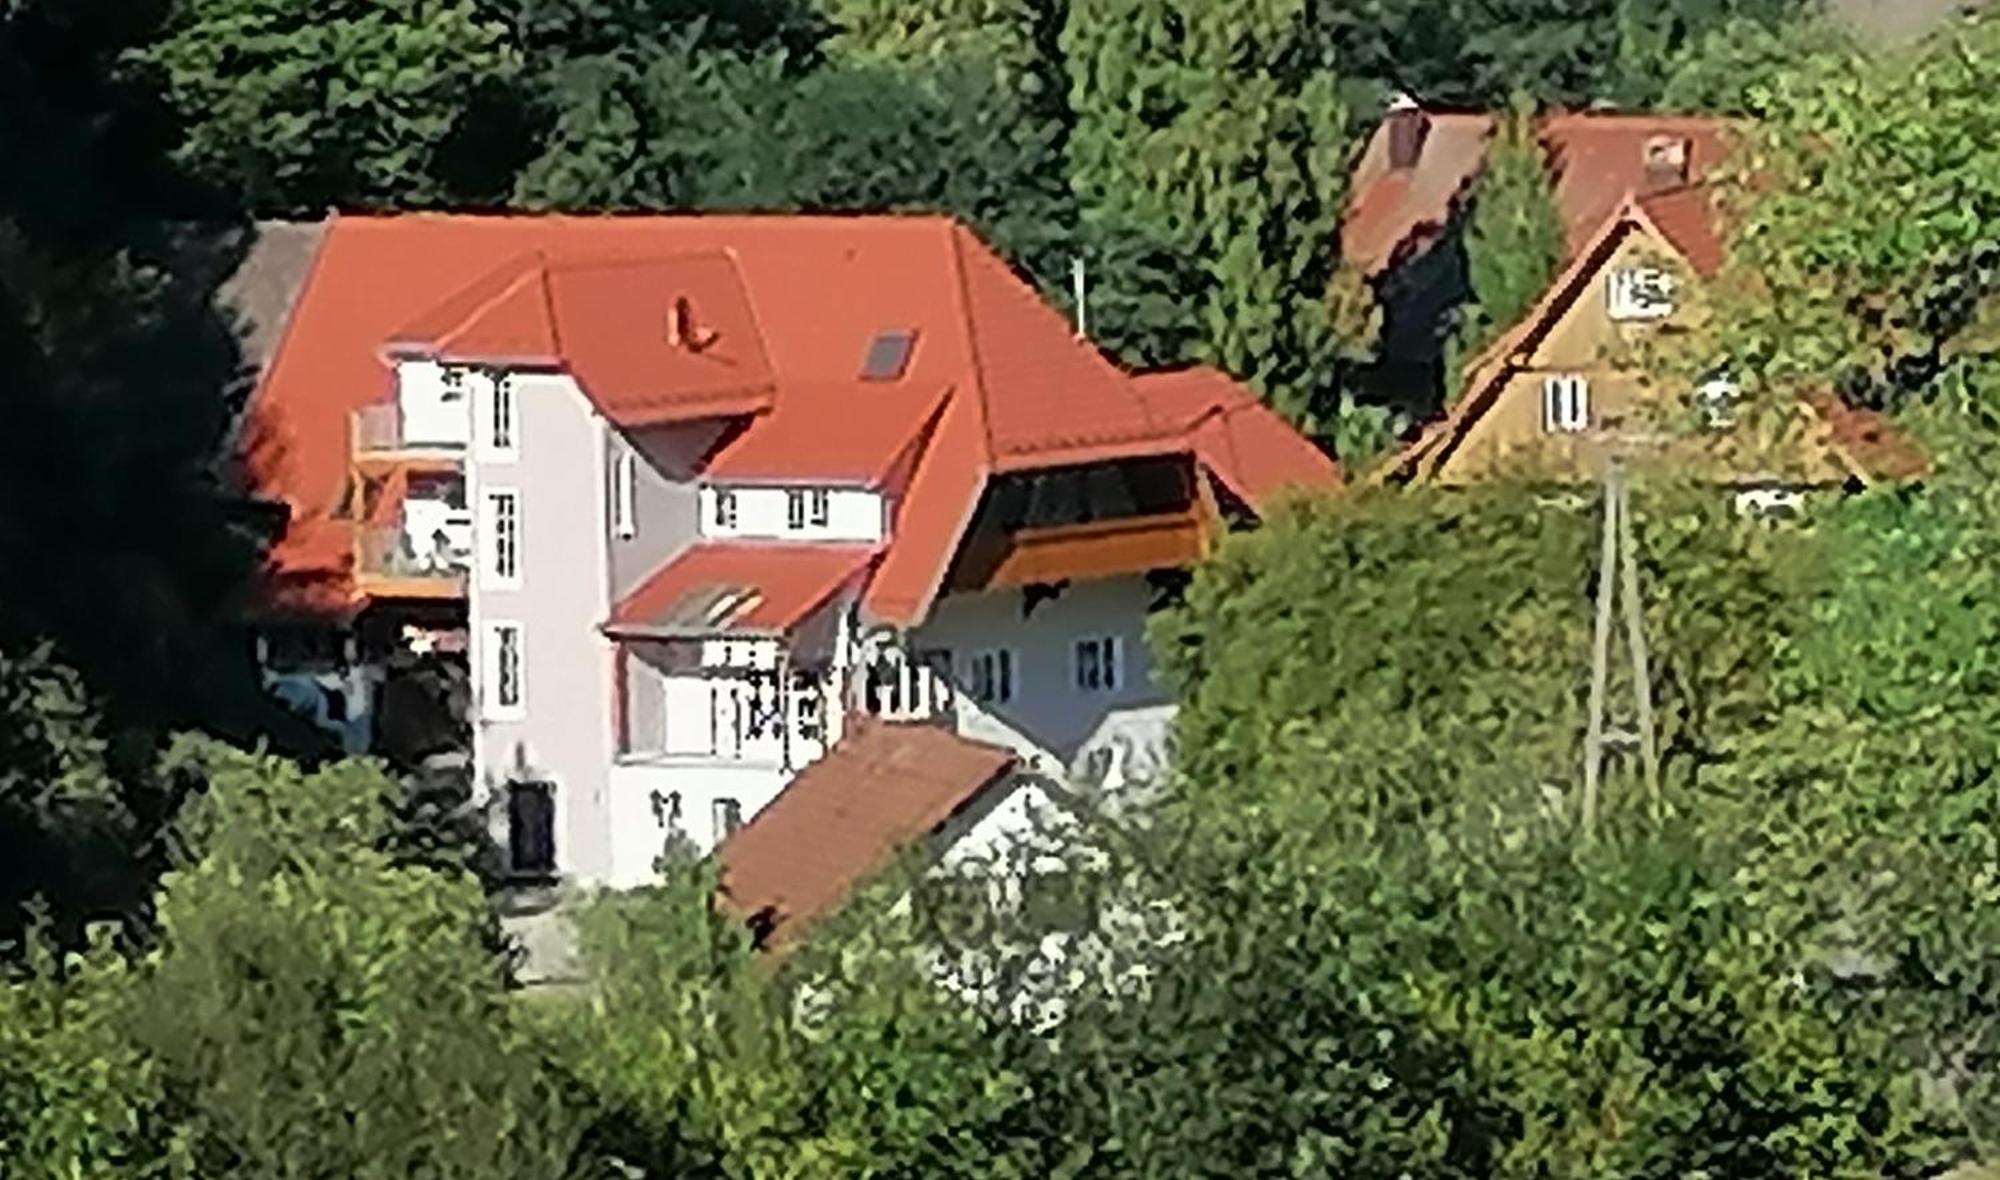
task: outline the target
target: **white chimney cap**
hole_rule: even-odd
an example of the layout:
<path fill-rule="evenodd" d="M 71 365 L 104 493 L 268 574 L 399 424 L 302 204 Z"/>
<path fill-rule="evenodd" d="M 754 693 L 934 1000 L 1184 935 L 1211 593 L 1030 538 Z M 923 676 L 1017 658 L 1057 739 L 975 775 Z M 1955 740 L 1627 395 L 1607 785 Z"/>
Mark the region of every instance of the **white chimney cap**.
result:
<path fill-rule="evenodd" d="M 1420 105 L 1416 99 L 1408 93 L 1403 91 L 1397 91 L 1390 98 L 1387 105 L 1388 112 L 1395 112 L 1419 109 Z"/>

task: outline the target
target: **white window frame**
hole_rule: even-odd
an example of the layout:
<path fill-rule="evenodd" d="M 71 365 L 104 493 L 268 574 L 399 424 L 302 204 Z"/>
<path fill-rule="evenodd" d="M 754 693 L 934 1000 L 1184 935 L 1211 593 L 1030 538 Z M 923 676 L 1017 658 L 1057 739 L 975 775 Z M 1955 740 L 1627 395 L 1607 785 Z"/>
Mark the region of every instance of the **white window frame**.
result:
<path fill-rule="evenodd" d="M 478 530 L 480 541 L 480 578 L 482 586 L 495 589 L 518 589 L 523 583 L 523 501 L 519 490 L 508 487 L 495 487 L 481 490 L 482 521 Z M 498 506 L 503 503 L 511 507 L 511 528 L 503 528 L 503 514 Z"/>
<path fill-rule="evenodd" d="M 1668 318 L 1675 309 L 1672 274 L 1658 267 L 1639 265 L 1627 265 L 1614 268 L 1606 277 L 1607 312 L 1612 319 L 1620 321 L 1647 321 Z"/>
<path fill-rule="evenodd" d="M 481 420 L 481 455 L 489 462 L 511 462 L 519 458 L 520 450 L 520 417 L 518 392 L 510 374 L 495 371 L 491 376 Z"/>
<path fill-rule="evenodd" d="M 813 488 L 807 492 L 806 523 L 809 528 L 824 529 L 830 527 L 830 514 L 831 492 L 825 488 Z"/>
<path fill-rule="evenodd" d="M 1080 693 L 1088 695 L 1115 694 L 1123 687 L 1124 655 L 1121 636 L 1083 636 L 1072 643 L 1072 671 L 1075 688 Z"/>
<path fill-rule="evenodd" d="M 1541 422 L 1545 434 L 1578 433 L 1588 429 L 1591 422 L 1589 378 L 1579 374 L 1556 374 L 1544 378 L 1541 393 Z"/>
<path fill-rule="evenodd" d="M 637 456 L 631 449 L 620 447 L 614 460 L 612 495 L 612 510 L 613 530 L 616 538 L 628 540 L 636 536 L 636 504 Z"/>
<path fill-rule="evenodd" d="M 968 660 L 967 693 L 975 701 L 983 705 L 1010 703 L 1020 691 L 1019 674 L 1019 662 L 1012 648 L 1001 647 L 981 650 L 971 653 Z"/>
<path fill-rule="evenodd" d="M 709 530 L 718 535 L 733 535 L 740 526 L 740 511 L 735 490 L 722 487 L 714 487 L 710 513 Z"/>
<path fill-rule="evenodd" d="M 528 664 L 525 647 L 525 626 L 516 620 L 487 620 L 482 626 L 482 680 L 480 696 L 482 716 L 488 720 L 520 720 L 526 717 L 526 685 Z M 512 701 L 503 699 L 502 691 L 509 672 L 503 661 L 508 646 L 503 637 L 510 634 L 512 638 L 513 665 L 511 670 L 513 691 Z"/>
<path fill-rule="evenodd" d="M 786 499 L 786 531 L 797 532 L 804 531 L 807 524 L 807 492 L 803 489 L 787 489 L 785 493 Z"/>

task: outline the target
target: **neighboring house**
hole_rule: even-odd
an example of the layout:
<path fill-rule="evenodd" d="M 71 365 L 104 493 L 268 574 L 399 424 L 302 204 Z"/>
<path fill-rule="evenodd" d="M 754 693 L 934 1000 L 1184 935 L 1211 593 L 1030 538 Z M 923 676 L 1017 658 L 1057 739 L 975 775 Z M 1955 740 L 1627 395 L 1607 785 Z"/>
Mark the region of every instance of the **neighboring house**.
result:
<path fill-rule="evenodd" d="M 1336 485 L 1336 466 L 1241 387 L 1210 369 L 1133 376 L 1110 363 L 964 227 L 941 217 L 406 217 L 334 217 L 253 405 L 245 450 L 262 489 L 290 506 L 291 527 L 273 555 L 272 598 L 330 635 L 465 636 L 473 684 L 474 761 L 516 870 L 621 886 L 648 880 L 663 848 L 712 849 L 859 725 L 935 725 L 1002 746 L 1042 772 L 1157 765 L 1172 709 L 1150 673 L 1143 621 L 1230 522 L 1253 517 L 1288 485 Z"/>
<path fill-rule="evenodd" d="M 1461 383 L 1416 440 L 1378 473 L 1386 480 L 1465 484 L 1509 473 L 1560 482 L 1595 480 L 1613 452 L 1667 460 L 1733 487 L 1744 505 L 1789 507 L 1805 489 L 1914 476 L 1924 468 L 1923 455 L 1876 415 L 1848 407 L 1830 395 L 1809 399 L 1778 432 L 1736 430 L 1737 389 L 1720 367 L 1696 379 L 1666 375 L 1673 369 L 1701 370 L 1703 358 L 1686 358 L 1681 341 L 1698 339 L 1706 286 L 1723 266 L 1725 251 L 1714 191 L 1706 180 L 1728 152 L 1727 125 L 1717 120 L 1590 112 L 1549 114 L 1538 122 L 1564 230 L 1564 257 L 1555 278 L 1528 312 L 1462 367 Z M 1430 112 L 1404 100 L 1391 109 L 1358 164 L 1342 232 L 1347 258 L 1372 280 L 1385 309 L 1384 358 L 1372 379 L 1411 389 L 1434 390 L 1453 310 L 1465 297 L 1463 248 L 1456 235 L 1495 128 L 1491 115 Z"/>
<path fill-rule="evenodd" d="M 1488 113 L 1432 111 L 1401 98 L 1390 109 L 1356 162 L 1340 230 L 1342 258 L 1368 281 L 1383 312 L 1378 362 L 1361 377 L 1377 398 L 1422 418 L 1435 413 L 1454 391 L 1444 389 L 1446 349 L 1461 308 L 1471 297 L 1462 233 L 1470 199 L 1489 152 L 1497 120 Z M 1727 156 L 1728 123 L 1716 119 L 1591 111 L 1547 113 L 1536 123 L 1564 233 L 1564 262 L 1575 257 L 1625 202 L 1703 182 Z"/>

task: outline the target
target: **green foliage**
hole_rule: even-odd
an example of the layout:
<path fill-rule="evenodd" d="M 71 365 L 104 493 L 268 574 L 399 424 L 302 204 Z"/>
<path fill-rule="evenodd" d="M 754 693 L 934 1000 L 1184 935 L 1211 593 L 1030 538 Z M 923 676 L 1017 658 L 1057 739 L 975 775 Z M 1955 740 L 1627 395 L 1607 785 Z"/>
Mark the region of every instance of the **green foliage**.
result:
<path fill-rule="evenodd" d="M 1348 69 L 1358 77 L 1408 90 L 1436 102 L 1493 108 L 1523 89 L 1542 102 L 1578 106 L 1603 99 L 1639 109 L 1655 103 L 1678 61 L 1710 30 L 1738 22 L 1772 28 L 1817 8 L 1816 0 L 1581 0 L 1556 6 L 1532 0 L 1507 0 L 1442 8 L 1425 0 L 1373 0 L 1364 4 L 1326 5 L 1326 16 Z"/>
<path fill-rule="evenodd" d="M 183 1162 L 178 1134 L 164 1116 L 167 1105 L 162 1070 L 129 1037 L 129 1024 L 140 995 L 141 974 L 101 936 L 85 953 L 61 955 L 38 935 L 28 940 L 22 964 L 0 977 L 0 1155 L 9 1161 L 9 1175 L 26 1180 L 72 1180 L 76 1177 L 135 1178 L 187 1174 L 168 1165 Z"/>
<path fill-rule="evenodd" d="M 1425 1102 L 1478 1175 L 1877 1175 L 1942 1161 L 1981 1110 L 1985 1027 L 1968 1015 L 1989 989 L 1987 842 L 1999 835 L 1983 777 L 1959 778 L 1969 728 L 1950 721 L 1928 741 L 1868 703 L 1841 707 L 1822 679 L 1834 675 L 1860 694 L 1906 685 L 1911 707 L 1932 718 L 1970 649 L 1934 630 L 1916 639 L 1929 580 L 1888 583 L 1853 530 L 1884 506 L 1867 500 L 1793 533 L 1733 521 L 1715 493 L 1654 486 L 1634 498 L 1666 782 L 1657 804 L 1615 768 L 1609 834 L 1593 844 L 1577 837 L 1575 807 L 1595 536 L 1587 498 L 1540 497 L 1524 489 L 1364 496 L 1315 505 L 1227 547 L 1157 630 L 1163 659 L 1181 686 L 1184 820 L 1226 852 L 1225 869 L 1308 898 L 1328 930 L 1308 940 L 1353 976 L 1331 991 L 1395 1026 L 1382 1043 L 1444 1046 Z M 1927 1106 L 1917 1078 L 1942 1053 L 1966 1112 Z M 1907 627 L 1856 641 L 1900 614 L 1878 599 L 1910 593 Z M 1927 661 L 1896 677 L 1881 662 L 1916 646 Z M 1236 900 L 1216 908 L 1216 922 L 1250 921 L 1255 908 Z M 1855 758 L 1877 747 L 1881 774 Z"/>
<path fill-rule="evenodd" d="M 178 0 L 162 38 L 135 59 L 161 71 L 169 100 L 192 118 L 181 156 L 195 172 L 240 190 L 246 207 L 272 213 L 315 212 L 335 204 L 422 205 L 440 199 L 433 161 L 460 125 L 471 98 L 486 88 L 508 86 L 522 63 L 504 22 L 476 0 L 352 0 L 307 8 L 281 0 Z"/>
<path fill-rule="evenodd" d="M 188 743 L 175 756 L 206 778 L 206 791 L 189 806 L 181 866 L 166 877 L 159 899 L 160 948 L 147 959 L 149 978 L 135 1021 L 136 1035 L 170 1077 L 203 1175 L 242 1171 L 270 1177 L 518 1177 L 539 1180 L 560 1174 L 571 1154 L 566 1119 L 504 1002 L 504 964 L 488 950 L 484 902 L 477 881 L 461 873 L 397 865 L 379 847 L 392 833 L 391 782 L 366 764 L 342 763 L 311 774 L 276 759 Z"/>
<path fill-rule="evenodd" d="M 1337 63 L 1305 0 L 1275 0 L 1231 7 L 1169 0 L 1086 0 L 1072 5 L 1062 37 L 1075 123 L 1069 146 L 1069 173 L 1095 278 L 1091 301 L 1093 334 L 1131 360 L 1154 364 L 1206 359 L 1252 384 L 1288 415 L 1303 421 L 1330 412 L 1335 344 L 1328 301 L 1351 136 L 1333 71 Z"/>
<path fill-rule="evenodd" d="M 1517 95 L 1507 118 L 1499 124 L 1485 169 L 1474 186 L 1464 237 L 1472 304 L 1464 309 L 1454 346 L 1459 359 L 1470 359 L 1529 310 L 1554 278 L 1563 254 L 1564 228 L 1547 160 L 1535 133 L 1533 101 Z M 1457 395 L 1455 378 L 1447 392 Z"/>
<path fill-rule="evenodd" d="M 1979 312 L 1995 290 L 1991 227 L 2000 210 L 2000 157 L 1995 156 L 1996 25 L 1971 21 L 1914 53 L 1870 58 L 1838 50 L 1807 58 L 1773 87 L 1747 156 L 1756 166 L 1755 184 L 1745 183 L 1735 253 L 1740 273 L 1720 318 L 1720 350 L 1767 383 L 1786 389 L 1834 380 L 1881 398 L 1922 385 L 1961 344 L 1960 335 L 1980 325 Z"/>
<path fill-rule="evenodd" d="M 1664 84 L 1659 101 L 1665 110 L 1755 116 L 1765 115 L 1774 90 L 1785 74 L 1797 68 L 1799 62 L 1823 55 L 1854 55 L 1856 48 L 1845 29 L 1827 19 L 1798 19 L 1775 24 L 1760 20 L 1738 19 L 1715 26 L 1685 47 Z"/>

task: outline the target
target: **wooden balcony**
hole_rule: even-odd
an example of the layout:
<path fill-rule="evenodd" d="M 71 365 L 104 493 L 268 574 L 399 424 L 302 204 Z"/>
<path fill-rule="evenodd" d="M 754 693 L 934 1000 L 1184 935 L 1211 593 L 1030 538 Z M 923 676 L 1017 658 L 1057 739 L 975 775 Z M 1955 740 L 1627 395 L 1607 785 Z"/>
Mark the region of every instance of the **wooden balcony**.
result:
<path fill-rule="evenodd" d="M 400 407 L 392 402 L 361 407 L 352 412 L 350 422 L 351 454 L 358 465 L 377 466 L 389 464 L 440 469 L 456 469 L 462 464 L 465 449 L 462 442 L 408 437 Z"/>
<path fill-rule="evenodd" d="M 454 599 L 466 596 L 467 556 L 444 551 L 417 553 L 410 545 L 401 523 L 390 525 L 364 527 L 357 532 L 355 578 L 357 589 L 375 598 L 414 599 Z"/>
<path fill-rule="evenodd" d="M 968 591 L 1112 576 L 1185 566 L 1205 556 L 1211 542 L 1211 525 L 1197 504 L 1173 512 L 1052 526 L 1022 528 L 1011 533 L 981 533 L 969 538 L 954 565 L 947 587 L 953 591 Z"/>

